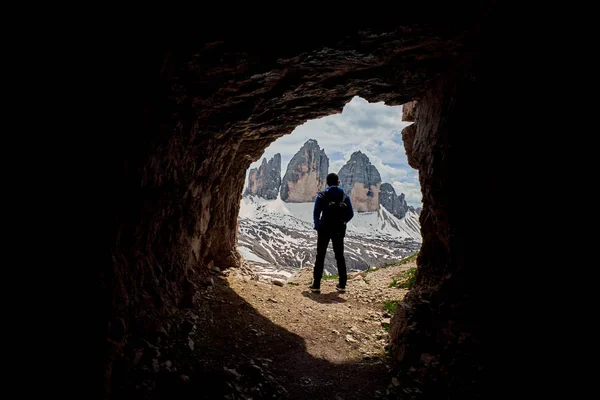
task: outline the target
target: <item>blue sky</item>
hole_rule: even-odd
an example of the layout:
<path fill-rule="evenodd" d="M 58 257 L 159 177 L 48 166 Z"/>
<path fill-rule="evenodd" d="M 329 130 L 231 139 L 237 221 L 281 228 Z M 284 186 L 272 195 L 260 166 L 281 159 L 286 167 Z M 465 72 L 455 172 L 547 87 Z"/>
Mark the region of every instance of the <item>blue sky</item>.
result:
<path fill-rule="evenodd" d="M 383 181 L 393 185 L 398 194 L 405 193 L 408 204 L 421 207 L 421 193 L 417 171 L 411 168 L 408 164 L 401 136 L 401 130 L 412 122 L 401 121 L 402 106 L 386 106 L 383 102 L 370 103 L 359 97 L 355 97 L 345 105 L 341 113 L 309 121 L 297 127 L 291 134 L 281 137 L 270 145 L 259 160 L 252 164 L 251 168 L 258 167 L 263 157 L 271 158 L 275 153 L 280 153 L 282 158 L 282 177 L 291 158 L 308 139 L 315 139 L 330 159 L 329 172 L 338 172 L 354 152 L 360 150 L 368 156 L 372 164 L 378 169 Z"/>

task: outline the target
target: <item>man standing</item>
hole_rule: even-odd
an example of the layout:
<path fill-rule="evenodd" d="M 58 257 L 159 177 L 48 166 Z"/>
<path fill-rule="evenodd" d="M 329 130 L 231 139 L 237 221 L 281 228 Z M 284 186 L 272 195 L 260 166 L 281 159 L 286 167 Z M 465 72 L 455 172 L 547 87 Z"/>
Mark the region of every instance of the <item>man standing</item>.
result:
<path fill-rule="evenodd" d="M 322 277 L 326 252 L 329 242 L 331 239 L 336 260 L 339 277 L 339 282 L 336 288 L 339 292 L 345 292 L 347 277 L 346 265 L 343 252 L 344 248 L 343 240 L 345 236 L 346 227 L 346 223 L 352 219 L 354 215 L 350 199 L 339 185 L 340 183 L 338 175 L 334 173 L 330 173 L 326 178 L 327 188 L 318 194 L 315 203 L 313 215 L 314 219 L 314 229 L 318 231 L 317 252 L 312 285 L 309 287 L 312 292 L 320 293 L 320 282 Z"/>

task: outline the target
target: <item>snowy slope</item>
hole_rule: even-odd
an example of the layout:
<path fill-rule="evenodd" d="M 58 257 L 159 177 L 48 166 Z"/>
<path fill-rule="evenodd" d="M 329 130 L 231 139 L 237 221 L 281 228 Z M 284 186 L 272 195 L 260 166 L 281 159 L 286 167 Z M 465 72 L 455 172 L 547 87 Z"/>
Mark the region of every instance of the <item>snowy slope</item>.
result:
<path fill-rule="evenodd" d="M 312 216 L 314 203 L 285 203 L 279 199 L 269 200 L 249 196 L 242 199 L 239 216 L 238 248 L 241 254 L 246 260 L 263 269 L 274 268 L 276 274 L 285 274 L 284 270 L 314 265 L 317 235 L 314 229 Z M 345 258 L 349 270 L 363 270 L 401 259 L 417 251 L 420 246 L 421 239 L 417 213 L 409 212 L 405 218 L 399 220 L 382 207 L 378 212 L 356 213 L 348 225 L 345 243 Z M 325 270 L 329 273 L 336 273 L 335 260 L 330 244 L 325 263 Z"/>
<path fill-rule="evenodd" d="M 412 238 L 420 242 L 421 238 L 418 216 L 415 212 L 409 211 L 401 220 L 397 218 L 384 208 L 380 207 L 379 211 L 366 213 L 355 213 L 355 217 L 348 223 L 348 230 L 369 237 L 375 237 L 388 236 L 394 238 Z"/>
<path fill-rule="evenodd" d="M 241 204 L 239 217 L 254 220 L 266 220 L 278 225 L 282 225 L 288 228 L 301 229 L 307 227 L 311 231 L 313 226 L 313 213 L 314 203 L 285 203 L 278 198 L 274 200 L 267 200 L 255 197 L 244 197 Z M 419 217 L 415 212 L 409 211 L 401 221 L 381 206 L 377 212 L 355 213 L 353 219 L 347 224 L 347 232 L 363 235 L 374 238 L 412 238 L 420 242 L 421 240 L 419 221 Z"/>

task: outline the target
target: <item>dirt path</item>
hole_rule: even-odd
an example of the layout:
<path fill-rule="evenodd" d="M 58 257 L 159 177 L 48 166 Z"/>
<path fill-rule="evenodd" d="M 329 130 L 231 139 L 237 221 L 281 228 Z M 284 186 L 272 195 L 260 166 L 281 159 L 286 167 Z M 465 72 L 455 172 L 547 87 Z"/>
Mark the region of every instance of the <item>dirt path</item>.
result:
<path fill-rule="evenodd" d="M 215 273 L 196 294 L 194 307 L 178 314 L 162 329 L 164 333 L 152 343 L 137 344 L 131 351 L 137 368 L 129 375 L 130 382 L 122 388 L 125 398 L 260 399 L 264 398 L 315 399 L 371 399 L 381 397 L 391 382 L 389 361 L 385 349 L 388 339 L 386 327 L 391 316 L 384 308 L 384 301 L 401 300 L 408 291 L 389 286 L 390 282 L 415 264 L 409 263 L 381 269 L 349 279 L 347 294 L 338 294 L 335 289 L 336 280 L 322 281 L 321 294 L 312 294 L 307 288 L 311 281 L 312 270 L 301 270 L 282 287 L 233 270 L 223 273 Z"/>
<path fill-rule="evenodd" d="M 350 277 L 347 294 L 340 294 L 335 290 L 336 280 L 327 280 L 322 282 L 321 294 L 314 294 L 307 290 L 312 278 L 312 269 L 303 269 L 282 287 L 267 283 L 230 276 L 228 280 L 231 288 L 260 313 L 279 326 L 301 337 L 305 343 L 305 351 L 282 354 L 282 362 L 276 365 L 285 380 L 282 383 L 294 398 L 353 399 L 375 398 L 377 391 L 384 393 L 390 379 L 386 372 L 388 368 L 385 349 L 388 339 L 387 328 L 391 315 L 384 308 L 384 302 L 401 300 L 408 290 L 388 287 L 391 282 L 415 263 L 408 263 Z M 315 368 L 315 360 L 322 360 L 325 367 Z"/>

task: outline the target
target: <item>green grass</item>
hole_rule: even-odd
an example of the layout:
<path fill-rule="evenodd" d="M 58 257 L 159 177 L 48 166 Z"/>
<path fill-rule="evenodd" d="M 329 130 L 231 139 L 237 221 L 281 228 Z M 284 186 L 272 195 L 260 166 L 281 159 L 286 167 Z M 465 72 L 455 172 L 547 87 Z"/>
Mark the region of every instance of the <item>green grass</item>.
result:
<path fill-rule="evenodd" d="M 404 281 L 399 283 L 398 283 L 397 287 L 399 288 L 412 289 L 416 280 L 416 267 L 412 268 L 411 268 L 405 272 L 404 277 L 403 275 Z"/>
<path fill-rule="evenodd" d="M 391 315 L 392 315 L 396 312 L 398 305 L 399 300 L 388 300 L 390 301 L 385 301 L 383 304 L 383 308 Z M 390 324 L 388 323 L 383 323 L 382 325 L 385 330 L 389 332 Z"/>
<path fill-rule="evenodd" d="M 377 270 L 394 266 L 403 265 L 415 260 L 419 252 L 416 252 L 401 261 L 390 262 L 377 267 L 371 268 L 364 271 L 365 273 L 369 273 L 377 271 Z M 324 274 L 322 278 L 324 280 L 339 280 L 339 274 L 328 275 Z M 397 285 L 398 281 L 396 278 L 389 287 L 393 287 Z M 365 277 L 364 280 L 368 285 L 369 281 Z M 412 288 L 412 283 L 411 286 Z"/>
<path fill-rule="evenodd" d="M 403 276 L 399 278 L 394 278 L 388 287 L 394 287 L 399 288 L 410 289 L 414 286 L 416 279 L 416 272 L 417 268 L 413 267 L 404 272 Z"/>
<path fill-rule="evenodd" d="M 418 257 L 419 252 L 416 252 L 414 253 L 408 257 L 404 259 L 399 262 L 399 265 L 403 265 L 408 263 L 412 261 L 416 261 L 417 255 Z"/>
<path fill-rule="evenodd" d="M 294 282 L 286 282 L 290 285 L 294 286 L 298 286 L 301 284 Z"/>
<path fill-rule="evenodd" d="M 418 251 L 402 260 L 388 263 L 384 264 L 380 266 L 368 269 L 365 272 L 367 273 L 374 272 L 380 269 L 388 268 L 389 267 L 403 265 L 416 260 L 416 256 L 417 257 L 419 253 Z"/>
<path fill-rule="evenodd" d="M 383 303 L 383 306 L 386 311 L 393 315 L 396 311 L 397 310 L 398 302 L 397 300 L 388 300 Z"/>
<path fill-rule="evenodd" d="M 416 278 L 416 267 L 413 267 L 404 272 L 402 276 L 397 278 L 394 278 L 388 287 L 394 287 L 398 288 L 411 289 L 414 285 Z M 410 256 L 400 261 L 397 265 L 403 265 L 415 261 L 418 255 L 418 251 Z"/>

